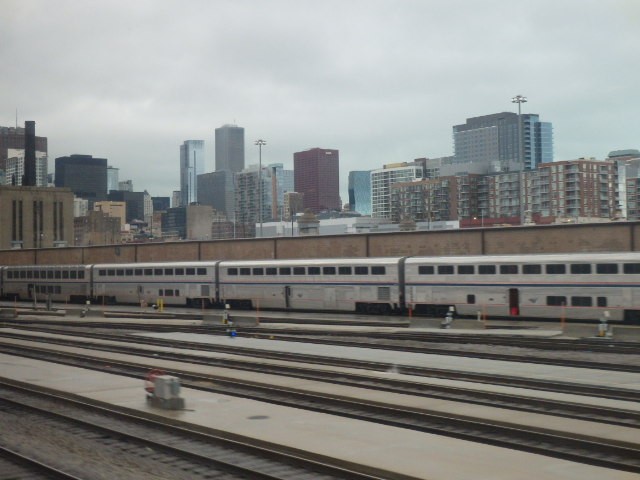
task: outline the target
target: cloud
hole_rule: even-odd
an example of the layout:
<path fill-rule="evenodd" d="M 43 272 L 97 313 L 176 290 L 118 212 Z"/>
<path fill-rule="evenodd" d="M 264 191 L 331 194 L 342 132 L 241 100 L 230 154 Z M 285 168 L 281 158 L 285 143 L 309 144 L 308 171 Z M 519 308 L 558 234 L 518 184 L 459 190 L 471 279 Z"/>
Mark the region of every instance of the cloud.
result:
<path fill-rule="evenodd" d="M 533 3 L 499 1 L 337 0 L 314 2 L 308 0 L 238 1 L 100 0 L 88 3 L 77 0 L 4 0 L 0 26 L 0 56 L 4 68 L 0 80 L 0 124 L 13 125 L 16 107 L 21 118 L 37 121 L 37 134 L 49 137 L 50 158 L 79 152 L 105 157 L 139 188 L 163 196 L 178 188 L 179 145 L 186 139 L 205 139 L 208 170 L 213 170 L 214 129 L 227 122 L 245 126 L 247 165 L 258 161 L 253 139 L 266 138 L 263 162 L 281 162 L 291 169 L 293 152 L 317 146 L 341 150 L 341 193 L 345 201 L 348 170 L 377 168 L 387 163 L 452 154 L 451 127 L 470 117 L 513 109 L 510 98 L 518 93 L 529 97 L 525 110 L 554 123 L 556 160 L 588 155 L 602 158 L 612 149 L 637 148 L 636 117 L 640 4 L 634 1 L 544 0 Z"/>

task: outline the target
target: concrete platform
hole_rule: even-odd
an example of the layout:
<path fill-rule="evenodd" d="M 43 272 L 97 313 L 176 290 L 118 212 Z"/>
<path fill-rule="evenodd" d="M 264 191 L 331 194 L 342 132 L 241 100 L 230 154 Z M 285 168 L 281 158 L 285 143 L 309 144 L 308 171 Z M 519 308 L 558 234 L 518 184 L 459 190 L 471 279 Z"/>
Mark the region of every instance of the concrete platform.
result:
<path fill-rule="evenodd" d="M 439 480 L 487 479 L 498 480 L 553 479 L 566 480 L 639 479 L 639 475 L 607 469 L 526 453 L 361 421 L 216 394 L 212 394 L 184 388 L 182 394 L 188 407 L 180 412 L 154 409 L 146 404 L 143 381 L 109 374 L 0 354 L 0 376 L 74 394 L 141 413 L 197 425 L 217 431 L 226 431 L 295 449 L 315 452 L 353 464 L 379 468 L 420 479 Z"/>

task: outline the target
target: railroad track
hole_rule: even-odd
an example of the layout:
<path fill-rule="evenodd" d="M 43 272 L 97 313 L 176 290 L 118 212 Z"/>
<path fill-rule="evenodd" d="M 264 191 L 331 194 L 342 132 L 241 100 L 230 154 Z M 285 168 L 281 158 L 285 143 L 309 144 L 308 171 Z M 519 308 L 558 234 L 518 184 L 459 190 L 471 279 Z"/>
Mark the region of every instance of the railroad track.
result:
<path fill-rule="evenodd" d="M 592 436 L 566 435 L 559 431 L 547 431 L 522 425 L 507 425 L 476 418 L 463 418 L 440 412 L 406 407 L 399 405 L 386 405 L 357 398 L 338 397 L 314 392 L 303 392 L 273 385 L 259 385 L 255 381 L 247 382 L 216 376 L 197 374 L 181 370 L 166 372 L 180 377 L 183 385 L 220 394 L 239 396 L 297 408 L 301 408 L 404 428 L 520 450 L 610 468 L 640 473 L 640 448 L 637 444 L 631 445 L 601 439 L 597 440 Z M 74 364 L 80 361 L 89 368 L 89 361 L 95 362 L 96 368 L 113 373 L 142 378 L 150 366 L 87 356 L 72 355 L 67 361 Z M 637 426 L 638 417 L 636 412 L 634 421 Z M 598 430 L 594 423 L 594 431 Z"/>
<path fill-rule="evenodd" d="M 70 474 L 64 472 L 55 467 L 8 448 L 0 446 L 0 472 L 5 479 L 54 480 L 81 480 L 80 477 Z"/>
<path fill-rule="evenodd" d="M 389 478 L 389 472 L 382 471 L 375 473 L 360 472 L 328 463 L 328 459 L 318 457 L 310 452 L 299 452 L 249 439 L 210 433 L 183 425 L 165 423 L 164 418 L 156 419 L 136 415 L 116 408 L 93 404 L 62 396 L 53 392 L 0 382 L 0 410 L 5 416 L 2 421 L 10 421 L 14 424 L 14 435 L 18 435 L 17 429 L 36 430 L 41 434 L 29 440 L 30 448 L 47 457 L 51 464 L 61 464 L 81 478 L 90 479 L 94 469 L 98 478 L 108 477 L 121 479 L 138 478 L 161 474 L 162 478 L 219 479 L 247 479 L 266 480 L 312 478 L 320 480 L 346 479 L 351 480 L 369 480 Z M 11 437 L 5 436 L 2 442 L 11 442 Z M 411 480 L 407 477 L 395 475 L 398 479 Z M 53 443 L 48 436 L 54 436 Z"/>
<path fill-rule="evenodd" d="M 134 344 L 173 349 L 195 350 L 194 354 L 166 351 L 162 352 L 163 358 L 183 362 L 198 363 L 265 373 L 303 378 L 307 378 L 306 368 L 301 368 L 296 365 L 302 363 L 385 372 L 394 372 L 400 374 L 470 382 L 546 391 L 590 396 L 618 400 L 637 401 L 638 393 L 634 390 L 530 378 L 474 372 L 461 371 L 419 366 L 397 364 L 353 359 L 246 348 L 234 346 L 212 345 L 199 342 L 178 342 L 171 340 L 143 337 L 133 337 L 125 335 L 99 334 L 94 333 L 87 338 L 94 338 L 94 342 L 88 341 L 84 338 L 78 341 L 70 337 L 63 338 L 43 337 L 34 340 L 33 336 L 0 331 L 0 337 L 3 337 L 97 350 L 157 358 L 160 353 L 156 348 L 152 349 L 134 346 Z M 259 358 L 290 362 L 292 365 L 272 365 L 240 359 L 202 357 L 196 352 L 205 349 L 209 352 L 215 352 L 254 358 Z M 102 341 L 121 343 L 106 344 Z"/>

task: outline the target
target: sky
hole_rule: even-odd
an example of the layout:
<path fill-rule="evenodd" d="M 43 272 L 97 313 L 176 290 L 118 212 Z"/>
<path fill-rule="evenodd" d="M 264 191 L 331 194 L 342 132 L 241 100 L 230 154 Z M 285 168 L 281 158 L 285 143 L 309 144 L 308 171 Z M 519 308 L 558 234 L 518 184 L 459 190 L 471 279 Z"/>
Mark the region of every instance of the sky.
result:
<path fill-rule="evenodd" d="M 77 153 L 108 159 L 109 165 L 120 168 L 120 180 L 132 179 L 135 191 L 147 190 L 152 196 L 168 196 L 179 187 L 179 144 L 188 139 L 205 139 L 206 171 L 214 171 L 214 129 L 228 123 L 245 127 L 245 165 L 258 164 L 257 138 L 267 142 L 262 151 L 262 164 L 279 163 L 292 170 L 294 152 L 316 147 L 340 150 L 340 191 L 343 203 L 347 202 L 348 171 L 381 168 L 384 164 L 453 155 L 452 126 L 475 116 L 518 110 L 511 100 L 515 95 L 525 95 L 522 113 L 536 113 L 554 126 L 554 160 L 568 160 L 584 157 L 604 159 L 611 150 L 640 148 L 640 0 L 539 0 L 532 2 L 497 0 L 65 0 L 0 0 L 0 126 L 14 126 L 30 119 L 36 122 L 36 135 L 48 137 L 49 171 L 54 172 L 54 158 Z"/>

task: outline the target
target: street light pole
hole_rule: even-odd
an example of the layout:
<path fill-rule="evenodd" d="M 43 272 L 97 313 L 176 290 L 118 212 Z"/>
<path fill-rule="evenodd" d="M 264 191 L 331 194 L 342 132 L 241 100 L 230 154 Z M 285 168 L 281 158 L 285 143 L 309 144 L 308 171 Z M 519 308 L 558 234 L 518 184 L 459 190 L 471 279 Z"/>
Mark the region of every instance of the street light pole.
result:
<path fill-rule="evenodd" d="M 512 98 L 512 103 L 518 103 L 518 151 L 519 173 L 519 193 L 520 191 L 519 205 L 521 225 L 524 225 L 524 214 L 523 195 L 525 194 L 523 174 L 524 170 L 524 160 L 523 149 L 522 132 L 521 109 L 521 104 L 527 102 L 527 98 L 522 95 L 517 95 Z"/>
<path fill-rule="evenodd" d="M 254 142 L 259 148 L 259 177 L 258 175 L 259 183 L 259 212 L 260 234 L 261 239 L 263 235 L 263 223 L 262 202 L 262 192 L 263 188 L 262 183 L 262 169 L 261 154 L 262 146 L 266 145 L 266 141 L 262 139 L 259 139 Z"/>

